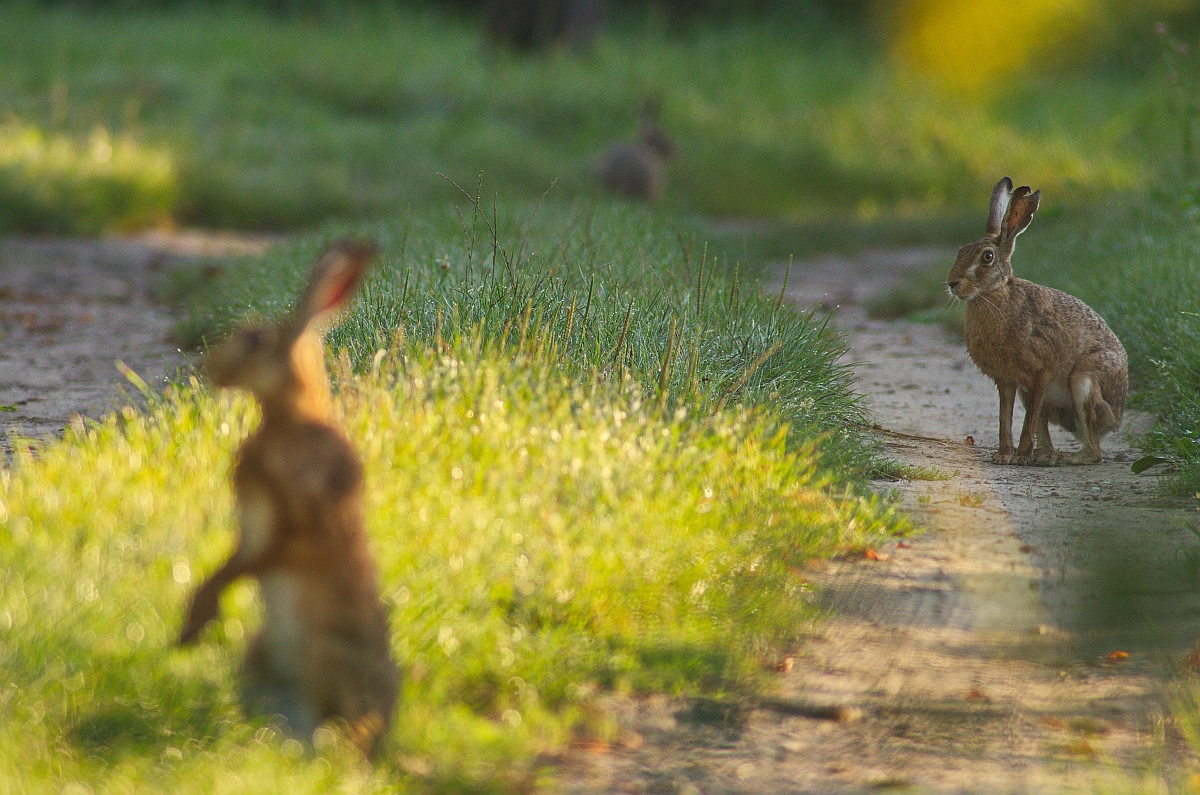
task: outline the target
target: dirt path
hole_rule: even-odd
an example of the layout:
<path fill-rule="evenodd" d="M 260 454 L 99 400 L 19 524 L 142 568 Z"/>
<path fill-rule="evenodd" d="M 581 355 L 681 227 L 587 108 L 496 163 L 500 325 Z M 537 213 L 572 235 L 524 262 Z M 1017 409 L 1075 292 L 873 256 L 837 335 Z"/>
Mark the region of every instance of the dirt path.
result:
<path fill-rule="evenodd" d="M 568 789 L 575 792 L 754 793 L 854 793 L 896 789 L 935 793 L 1029 793 L 1129 791 L 1134 782 L 1179 780 L 1182 750 L 1166 712 L 1170 683 L 1200 633 L 1200 552 L 1191 505 L 1156 497 L 1154 478 L 1131 475 L 1124 440 L 1108 439 L 1104 466 L 1056 469 L 1001 467 L 989 463 L 997 442 L 998 400 L 994 388 L 970 363 L 962 344 L 936 326 L 870 321 L 859 304 L 915 268 L 952 258 L 952 252 L 917 250 L 819 259 L 793 267 L 788 294 L 799 305 L 839 306 L 837 324 L 848 336 L 849 354 L 889 451 L 903 462 L 937 469 L 946 479 L 886 484 L 929 531 L 880 550 L 882 560 L 835 561 L 813 574 L 832 613 L 798 655 L 765 709 L 716 710 L 664 700 L 619 706 L 639 746 L 579 759 Z"/>
<path fill-rule="evenodd" d="M 119 359 L 149 382 L 160 384 L 186 360 L 168 338 L 174 318 L 154 300 L 155 290 L 170 269 L 186 262 L 261 251 L 269 242 L 265 239 L 195 233 L 153 234 L 101 241 L 9 238 L 0 243 L 0 449 L 6 450 L 11 431 L 38 439 L 58 434 L 75 412 L 95 418 L 114 409 L 122 399 L 119 389 L 130 387 L 113 362 Z"/>

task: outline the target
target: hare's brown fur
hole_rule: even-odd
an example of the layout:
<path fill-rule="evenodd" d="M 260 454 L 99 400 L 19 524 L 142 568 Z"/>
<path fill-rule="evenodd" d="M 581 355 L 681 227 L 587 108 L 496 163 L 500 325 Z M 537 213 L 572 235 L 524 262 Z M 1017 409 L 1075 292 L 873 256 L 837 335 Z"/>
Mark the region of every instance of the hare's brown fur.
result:
<path fill-rule="evenodd" d="M 1089 464 L 1101 462 L 1100 438 L 1120 427 L 1128 391 L 1127 362 L 1124 348 L 1102 318 L 1082 301 L 1068 294 L 1015 277 L 1010 263 L 1016 237 L 1028 226 L 1040 202 L 1040 191 L 1032 194 L 1026 185 L 1014 190 L 1007 176 L 994 189 L 985 238 L 962 247 L 946 283 L 954 295 L 966 301 L 964 337 L 969 354 L 981 371 L 996 383 L 1000 398 L 1000 448 L 993 460 L 998 463 Z M 1047 425 L 1051 421 L 1075 435 L 1082 445 L 1080 452 L 1067 455 L 1054 450 Z M 1012 412 L 1018 394 L 1027 411 L 1017 449 L 1012 445 Z"/>
<path fill-rule="evenodd" d="M 615 143 L 603 152 L 596 163 L 597 180 L 606 191 L 628 198 L 652 202 L 661 197 L 666 183 L 666 162 L 675 156 L 675 144 L 658 123 L 659 109 L 657 103 L 648 100 L 641 111 L 638 135 L 634 140 Z"/>
<path fill-rule="evenodd" d="M 194 641 L 207 622 L 217 616 L 220 591 L 243 575 L 257 578 L 266 611 L 262 631 L 251 643 L 245 658 L 243 699 L 248 713 L 283 716 L 291 732 L 308 741 L 319 724 L 330 719 L 344 719 L 354 742 L 369 756 L 388 727 L 397 695 L 397 671 L 391 657 L 387 616 L 378 596 L 376 568 L 368 549 L 361 514 L 362 467 L 353 447 L 330 419 L 330 393 L 317 321 L 347 301 L 373 251 L 367 246 L 346 241 L 330 249 L 314 268 L 308 294 L 296 316 L 271 326 L 241 329 L 209 354 L 208 371 L 215 385 L 248 388 L 263 406 L 262 423 L 239 449 L 234 475 L 241 535 L 236 552 L 195 594 L 180 639 L 184 644 Z"/>

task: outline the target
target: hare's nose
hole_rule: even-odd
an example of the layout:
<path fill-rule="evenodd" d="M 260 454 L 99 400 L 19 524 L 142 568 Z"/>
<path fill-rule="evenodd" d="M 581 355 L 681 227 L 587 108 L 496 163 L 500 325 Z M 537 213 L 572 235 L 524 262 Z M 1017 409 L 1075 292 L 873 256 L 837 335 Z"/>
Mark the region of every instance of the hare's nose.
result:
<path fill-rule="evenodd" d="M 960 280 L 955 280 L 953 281 L 948 281 L 947 284 L 950 289 L 953 290 L 960 284 Z"/>

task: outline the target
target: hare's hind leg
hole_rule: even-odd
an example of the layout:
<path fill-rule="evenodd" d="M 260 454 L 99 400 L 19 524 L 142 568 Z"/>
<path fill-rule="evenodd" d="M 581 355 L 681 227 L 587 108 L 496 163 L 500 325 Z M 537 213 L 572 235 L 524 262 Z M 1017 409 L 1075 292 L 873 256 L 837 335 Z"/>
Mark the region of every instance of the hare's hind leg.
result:
<path fill-rule="evenodd" d="M 1102 433 L 1098 427 L 1101 419 L 1098 415 L 1100 407 L 1111 416 L 1111 411 L 1099 395 L 1099 391 L 1091 375 L 1087 373 L 1072 374 L 1070 385 L 1076 414 L 1076 434 L 1083 446 L 1078 452 L 1062 456 L 1062 463 L 1069 465 L 1089 465 L 1102 463 L 1103 457 L 1099 443 Z"/>
<path fill-rule="evenodd" d="M 305 675 L 315 702 L 326 716 L 340 718 L 344 723 L 347 735 L 367 758 L 372 758 L 389 728 L 397 696 L 398 674 L 387 647 L 386 624 L 382 624 L 380 637 L 348 641 L 344 638 L 318 637 L 310 644 Z"/>

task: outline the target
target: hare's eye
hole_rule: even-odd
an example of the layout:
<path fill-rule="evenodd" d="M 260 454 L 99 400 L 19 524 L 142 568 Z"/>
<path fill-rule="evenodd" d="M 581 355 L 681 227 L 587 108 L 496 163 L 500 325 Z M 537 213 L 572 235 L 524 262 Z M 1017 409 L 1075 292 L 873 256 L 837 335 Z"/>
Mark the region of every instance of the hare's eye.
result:
<path fill-rule="evenodd" d="M 994 258 L 994 254 L 992 250 L 988 249 L 983 252 L 981 258 L 984 263 L 991 263 Z"/>

